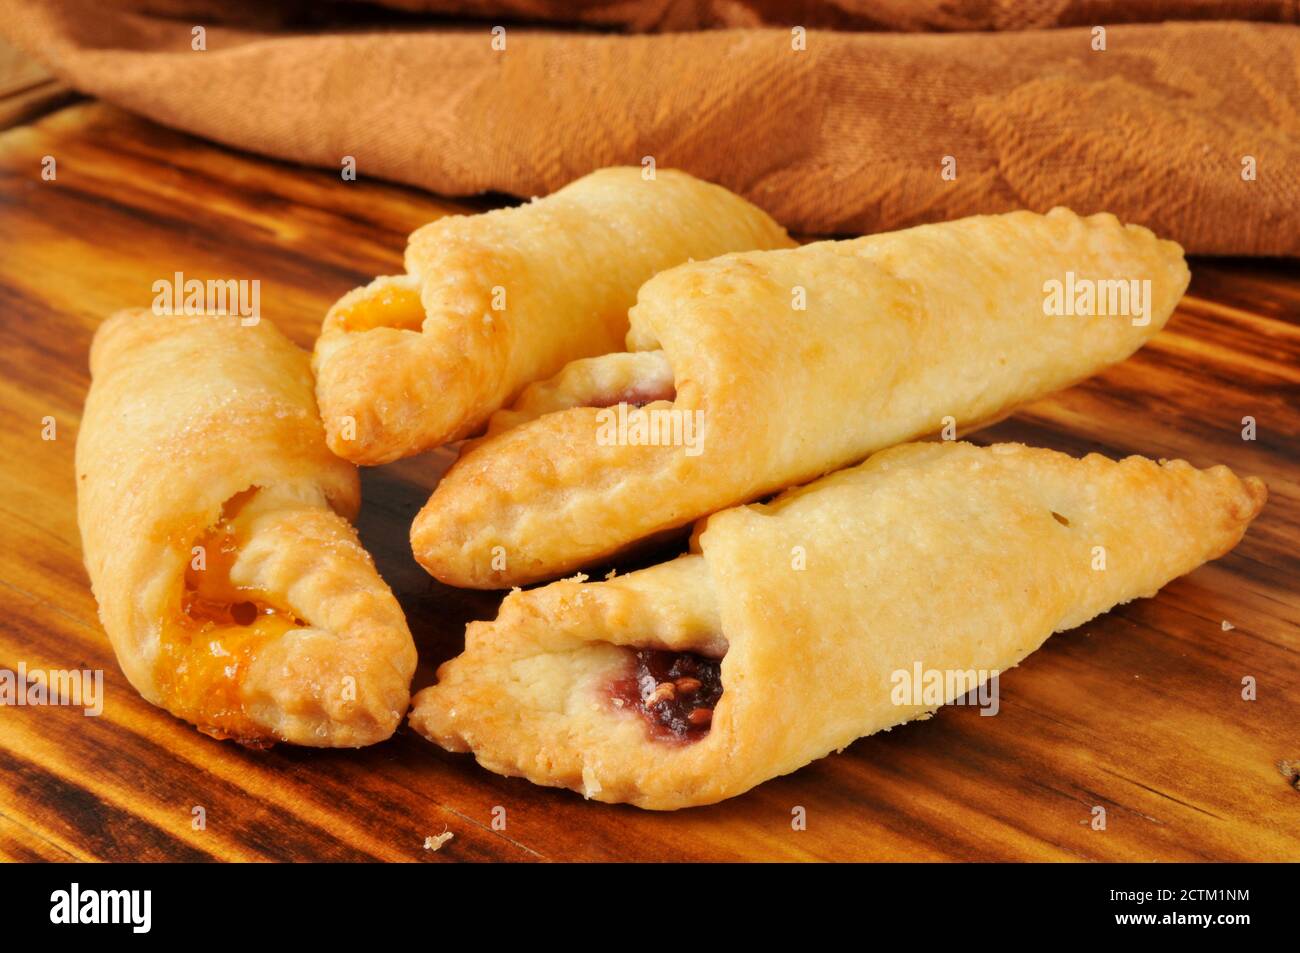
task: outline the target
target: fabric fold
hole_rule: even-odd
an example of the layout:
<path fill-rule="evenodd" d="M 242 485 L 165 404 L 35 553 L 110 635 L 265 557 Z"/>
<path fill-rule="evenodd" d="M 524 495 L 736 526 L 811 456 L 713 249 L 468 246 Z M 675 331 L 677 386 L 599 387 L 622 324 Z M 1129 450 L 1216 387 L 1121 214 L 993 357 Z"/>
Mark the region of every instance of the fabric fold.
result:
<path fill-rule="evenodd" d="M 873 232 L 976 214 L 1068 204 L 1084 213 L 1105 210 L 1169 236 L 1193 253 L 1300 255 L 1299 187 L 1290 171 L 1300 165 L 1300 32 L 1293 23 L 1189 22 L 1105 25 L 1105 50 L 1090 25 L 980 33 L 861 33 L 818 29 L 817 23 L 838 24 L 829 4 L 806 4 L 786 16 L 813 23 L 800 38 L 765 4 L 739 5 L 735 16 L 718 16 L 719 5 L 673 20 L 678 4 L 655 4 L 646 19 L 637 4 L 579 8 L 578 24 L 643 29 L 761 23 L 759 27 L 638 35 L 538 28 L 565 15 L 549 4 L 400 3 L 408 12 L 333 26 L 319 7 L 280 6 L 281 17 L 176 0 L 111 7 L 79 0 L 28 3 L 0 0 L 0 30 L 75 87 L 171 126 L 253 152 L 335 169 L 353 155 L 359 172 L 457 196 L 493 191 L 524 197 L 546 194 L 598 167 L 654 160 L 735 190 L 796 232 L 819 235 Z M 1253 15 L 1295 21 L 1295 4 L 1187 4 L 1151 8 L 1151 16 Z M 915 12 L 881 13 L 885 26 L 999 26 L 997 15 L 929 15 L 944 5 L 923 3 Z M 1089 10 L 1065 3 L 1058 14 L 1004 21 L 1035 26 L 1078 22 Z M 478 20 L 457 25 L 409 12 L 427 10 Z M 507 21 L 503 50 L 490 32 L 494 11 Z M 205 26 L 203 51 L 191 49 L 194 26 Z M 1096 15 L 1120 15 L 1107 4 Z"/>

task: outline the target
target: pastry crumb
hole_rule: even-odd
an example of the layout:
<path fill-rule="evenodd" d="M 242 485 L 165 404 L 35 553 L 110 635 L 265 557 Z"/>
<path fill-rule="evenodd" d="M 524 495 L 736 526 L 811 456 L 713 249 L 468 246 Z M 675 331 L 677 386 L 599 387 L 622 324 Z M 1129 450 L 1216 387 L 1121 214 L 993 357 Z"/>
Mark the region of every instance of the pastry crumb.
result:
<path fill-rule="evenodd" d="M 425 850 L 436 852 L 453 839 L 455 835 L 449 831 L 444 831 L 442 834 L 426 837 L 423 845 Z"/>
<path fill-rule="evenodd" d="M 583 787 L 583 794 L 584 798 L 589 799 L 600 793 L 602 789 L 594 770 L 588 765 L 584 765 L 582 773 Z"/>
<path fill-rule="evenodd" d="M 1295 760 L 1282 760 L 1277 763 L 1277 767 L 1282 775 L 1296 790 L 1300 790 L 1300 759 Z"/>

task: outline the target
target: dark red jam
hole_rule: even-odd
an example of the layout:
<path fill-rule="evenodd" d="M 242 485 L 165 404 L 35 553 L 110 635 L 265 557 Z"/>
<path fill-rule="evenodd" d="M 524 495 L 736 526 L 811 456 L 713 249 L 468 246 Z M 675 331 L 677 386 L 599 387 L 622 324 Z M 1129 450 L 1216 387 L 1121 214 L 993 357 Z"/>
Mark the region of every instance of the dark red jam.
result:
<path fill-rule="evenodd" d="M 648 383 L 628 387 L 621 391 L 597 395 L 588 402 L 588 406 L 599 408 L 612 407 L 624 402 L 631 407 L 642 407 L 650 403 L 663 400 L 673 401 L 677 395 L 672 382 L 660 388 Z"/>
<path fill-rule="evenodd" d="M 635 650 L 633 670 L 628 676 L 617 680 L 612 687 L 611 696 L 616 707 L 632 708 L 640 712 L 649 724 L 653 735 L 663 740 L 694 741 L 706 734 L 711 726 L 713 711 L 723 691 L 720 675 L 721 661 L 692 654 L 658 650 Z"/>

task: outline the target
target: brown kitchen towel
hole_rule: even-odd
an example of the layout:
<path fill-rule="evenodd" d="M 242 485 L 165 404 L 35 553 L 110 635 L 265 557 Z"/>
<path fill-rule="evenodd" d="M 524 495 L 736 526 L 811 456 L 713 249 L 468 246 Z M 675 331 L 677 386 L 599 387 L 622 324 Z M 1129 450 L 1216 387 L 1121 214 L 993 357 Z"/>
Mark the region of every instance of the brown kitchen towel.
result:
<path fill-rule="evenodd" d="M 652 159 L 737 189 L 801 234 L 858 233 L 1020 207 L 1042 211 L 1061 203 L 1084 213 L 1105 209 L 1176 239 L 1191 252 L 1300 255 L 1300 33 L 1294 1 L 1257 4 L 1208 0 L 1122 5 L 1106 0 L 1030 4 L 1026 14 L 1005 3 L 803 1 L 789 17 L 771 0 L 587 3 L 389 0 L 390 11 L 350 4 L 193 0 L 0 0 L 0 30 L 74 86 L 173 126 L 252 151 L 338 169 L 345 155 L 355 157 L 358 171 L 457 196 L 491 190 L 522 196 L 544 194 L 596 167 Z M 1187 22 L 1131 23 L 1088 19 L 1108 13 L 1131 19 L 1184 16 Z M 987 32 L 843 32 L 854 29 L 978 28 Z M 1205 21 L 1204 16 L 1259 17 L 1281 22 Z"/>

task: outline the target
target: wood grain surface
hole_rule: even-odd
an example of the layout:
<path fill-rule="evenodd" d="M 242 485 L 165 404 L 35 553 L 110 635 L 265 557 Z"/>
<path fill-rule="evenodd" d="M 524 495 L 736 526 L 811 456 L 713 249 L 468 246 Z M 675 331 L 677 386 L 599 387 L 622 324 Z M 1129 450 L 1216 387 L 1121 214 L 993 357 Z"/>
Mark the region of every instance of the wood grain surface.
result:
<path fill-rule="evenodd" d="M 976 439 L 1015 439 L 1069 451 L 1185 458 L 1200 466 L 1221 462 L 1268 482 L 1271 501 L 1242 544 L 1229 556 L 1049 643 L 1001 681 L 1001 714 L 988 719 L 969 707 L 948 707 L 932 719 L 884 733 L 725 804 L 664 815 L 605 805 L 491 774 L 402 730 L 388 743 L 360 751 L 248 750 L 209 739 L 140 699 L 121 675 L 99 623 L 81 558 L 75 518 L 73 455 L 93 330 L 113 309 L 150 303 L 152 282 L 180 270 L 188 277 L 261 279 L 263 314 L 307 347 L 335 297 L 377 274 L 399 271 L 406 233 L 439 215 L 489 205 L 446 201 L 368 180 L 362 155 L 359 181 L 233 153 L 88 102 L 0 133 L 0 485 L 0 668 L 103 669 L 106 699 L 101 718 L 63 707 L 0 708 L 0 855 L 9 859 L 211 860 L 986 859 L 1100 860 L 1289 859 L 1300 857 L 1299 595 L 1300 277 L 1293 262 L 1193 261 L 1193 285 L 1167 330 L 1128 363 L 1030 407 Z M 409 556 L 406 528 L 452 455 L 446 450 L 363 473 L 361 535 L 405 608 L 422 657 L 416 687 L 431 683 L 435 665 L 459 651 L 465 622 L 495 615 L 497 595 L 450 590 L 431 581 Z M 455 837 L 437 853 L 424 849 L 425 838 L 447 831 Z M 39 176 L 46 155 L 58 161 L 55 182 Z M 1257 418 L 1257 440 L 1241 439 L 1245 416 Z M 1242 700 L 1242 679 L 1257 681 L 1258 700 Z M 792 830 L 794 807 L 806 809 L 807 830 Z M 56 420 L 57 439 L 42 440 L 42 419 Z M 1107 810 L 1106 830 L 1090 826 L 1097 805 Z M 496 806 L 506 808 L 505 830 L 491 826 Z"/>

